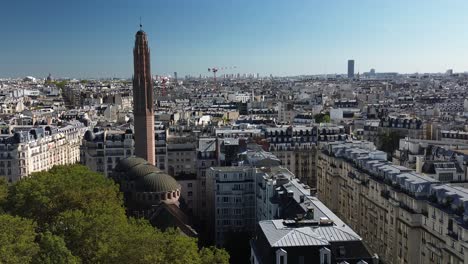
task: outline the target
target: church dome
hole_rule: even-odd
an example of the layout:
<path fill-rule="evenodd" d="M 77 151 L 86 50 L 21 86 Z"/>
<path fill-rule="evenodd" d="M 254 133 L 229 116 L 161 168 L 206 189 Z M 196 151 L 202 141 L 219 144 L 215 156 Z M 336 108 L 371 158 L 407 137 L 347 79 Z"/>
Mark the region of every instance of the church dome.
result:
<path fill-rule="evenodd" d="M 160 172 L 160 170 L 154 166 L 149 164 L 139 164 L 137 165 L 132 167 L 127 173 L 130 179 L 135 179 L 146 176 L 148 174 L 155 172 Z"/>
<path fill-rule="evenodd" d="M 164 193 L 173 192 L 180 189 L 180 186 L 174 178 L 162 172 L 159 173 L 153 172 L 142 177 L 137 180 L 136 187 L 137 191 L 141 192 L 145 192 Z"/>
<path fill-rule="evenodd" d="M 132 168 L 138 165 L 143 164 L 148 164 L 148 163 L 145 159 L 137 157 L 132 156 L 121 160 L 119 162 L 115 168 L 114 171 L 124 172 L 124 173 L 129 171 Z"/>
<path fill-rule="evenodd" d="M 158 168 L 150 164 L 144 159 L 137 157 L 130 157 L 121 160 L 113 171 L 116 178 L 129 180 L 135 182 L 135 192 L 148 192 L 161 193 L 174 192 L 180 190 L 181 187 L 174 178 L 158 169 Z"/>

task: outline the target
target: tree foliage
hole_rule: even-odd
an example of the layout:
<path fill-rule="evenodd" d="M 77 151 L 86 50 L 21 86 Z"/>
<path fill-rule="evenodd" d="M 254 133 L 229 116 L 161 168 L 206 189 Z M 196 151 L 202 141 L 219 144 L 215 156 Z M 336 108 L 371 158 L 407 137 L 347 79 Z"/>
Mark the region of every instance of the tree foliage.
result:
<path fill-rule="evenodd" d="M 32 176 L 13 185 L 10 191 L 8 202 L 10 211 L 15 214 L 35 220 L 40 225 L 51 224 L 60 213 L 70 210 L 81 210 L 85 212 L 91 208 L 100 207 L 104 210 L 107 208 L 111 208 L 117 211 L 115 215 L 120 215 L 124 214 L 121 196 L 116 185 L 110 180 L 97 173 L 91 171 L 86 167 L 79 165 L 73 165 L 69 166 L 58 166 L 53 168 L 49 171 L 36 173 Z"/>
<path fill-rule="evenodd" d="M 208 248 L 204 248 L 200 251 L 201 263 L 204 264 L 218 264 L 229 263 L 229 258 L 230 260 L 229 254 L 224 250 L 215 247 L 212 247 Z"/>
<path fill-rule="evenodd" d="M 62 81 L 55 81 L 54 83 L 58 88 L 62 89 L 66 86 L 68 82 L 64 80 Z"/>
<path fill-rule="evenodd" d="M 400 139 L 404 137 L 404 136 L 399 133 L 395 131 L 391 131 L 391 132 L 383 134 L 378 135 L 378 143 L 379 149 L 387 153 L 390 157 L 399 146 L 399 143 Z"/>
<path fill-rule="evenodd" d="M 20 217 L 17 217 L 6 214 L 2 214 L 0 217 L 0 263 L 27 263 L 31 262 L 33 258 L 39 250 L 39 246 L 35 242 L 35 225 L 32 220 L 25 219 Z"/>
<path fill-rule="evenodd" d="M 197 264 L 216 263 L 229 263 L 229 255 L 222 249 L 210 248 L 198 249 L 196 239 L 184 236 L 177 230 L 160 231 L 151 226 L 148 221 L 141 219 L 130 219 L 126 216 L 121 194 L 113 181 L 80 165 L 58 166 L 46 172 L 35 173 L 29 177 L 14 184 L 9 188 L 6 196 L 7 212 L 16 216 L 6 215 L 18 221 L 24 221 L 23 225 L 30 224 L 29 231 L 30 244 L 29 251 L 21 254 L 24 258 L 15 263 L 175 263 L 193 263 Z M 13 242 L 26 241 L 27 239 L 16 241 L 0 238 L 0 242 L 8 247 L 17 247 Z M 0 183 L 0 202 L 1 200 L 2 187 Z M 4 250 L 0 244 L 0 256 Z M 206 258 L 216 262 L 205 262 Z M 7 262 L 0 259 L 0 263 Z"/>
<path fill-rule="evenodd" d="M 33 260 L 32 262 L 35 264 L 75 264 L 80 263 L 79 258 L 75 257 L 67 247 L 63 238 L 59 236 L 54 235 L 48 231 L 38 235 L 38 241 L 40 248 L 39 252 Z"/>
<path fill-rule="evenodd" d="M 329 123 L 331 122 L 330 115 L 327 113 L 323 114 L 325 113 L 321 113 L 314 115 L 314 119 L 316 123 Z"/>
<path fill-rule="evenodd" d="M 0 213 L 1 213 L 5 210 L 3 209 L 6 203 L 8 195 L 8 184 L 5 178 L 4 177 L 0 177 Z"/>

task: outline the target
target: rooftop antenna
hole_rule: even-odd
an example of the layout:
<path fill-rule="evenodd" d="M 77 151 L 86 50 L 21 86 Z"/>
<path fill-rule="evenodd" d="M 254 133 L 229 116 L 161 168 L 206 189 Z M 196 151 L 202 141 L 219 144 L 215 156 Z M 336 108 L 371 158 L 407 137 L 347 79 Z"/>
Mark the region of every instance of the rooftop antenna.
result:
<path fill-rule="evenodd" d="M 140 30 L 142 30 L 142 26 L 141 17 L 140 15 L 140 23 L 139 27 L 140 25 Z"/>

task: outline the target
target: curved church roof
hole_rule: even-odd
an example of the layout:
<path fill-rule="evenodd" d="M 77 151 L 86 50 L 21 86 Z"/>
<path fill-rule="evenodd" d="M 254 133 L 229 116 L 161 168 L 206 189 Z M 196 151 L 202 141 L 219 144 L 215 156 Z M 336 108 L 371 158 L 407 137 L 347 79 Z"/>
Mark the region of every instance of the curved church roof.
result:
<path fill-rule="evenodd" d="M 139 192 L 157 192 L 155 193 L 171 192 L 180 189 L 180 186 L 174 178 L 162 171 L 156 167 L 150 164 L 145 160 L 141 158 L 137 157 L 128 157 L 120 161 L 116 167 L 115 172 L 126 175 L 123 177 L 135 181 L 136 190 Z"/>
<path fill-rule="evenodd" d="M 142 177 L 137 180 L 136 185 L 136 190 L 143 192 L 151 192 L 160 193 L 171 192 L 180 189 L 180 186 L 174 178 L 164 173 L 157 173 L 153 172 Z"/>

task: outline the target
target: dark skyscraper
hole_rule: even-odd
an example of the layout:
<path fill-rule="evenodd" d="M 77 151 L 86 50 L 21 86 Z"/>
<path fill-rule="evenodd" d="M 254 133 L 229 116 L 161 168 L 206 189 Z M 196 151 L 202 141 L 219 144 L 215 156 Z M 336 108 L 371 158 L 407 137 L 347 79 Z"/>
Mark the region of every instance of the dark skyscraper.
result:
<path fill-rule="evenodd" d="M 151 74 L 150 59 L 150 54 L 147 37 L 146 33 L 142 30 L 140 24 L 140 29 L 136 34 L 134 53 L 134 65 L 133 88 L 133 99 L 134 127 L 135 131 L 134 135 L 135 145 L 135 155 L 145 159 L 150 163 L 155 165 L 155 150 L 154 117 L 153 94 L 153 83 Z"/>
<path fill-rule="evenodd" d="M 348 70 L 347 75 L 348 73 L 348 78 L 352 79 L 353 77 L 354 79 L 354 64 L 355 64 L 354 60 L 348 60 Z"/>

